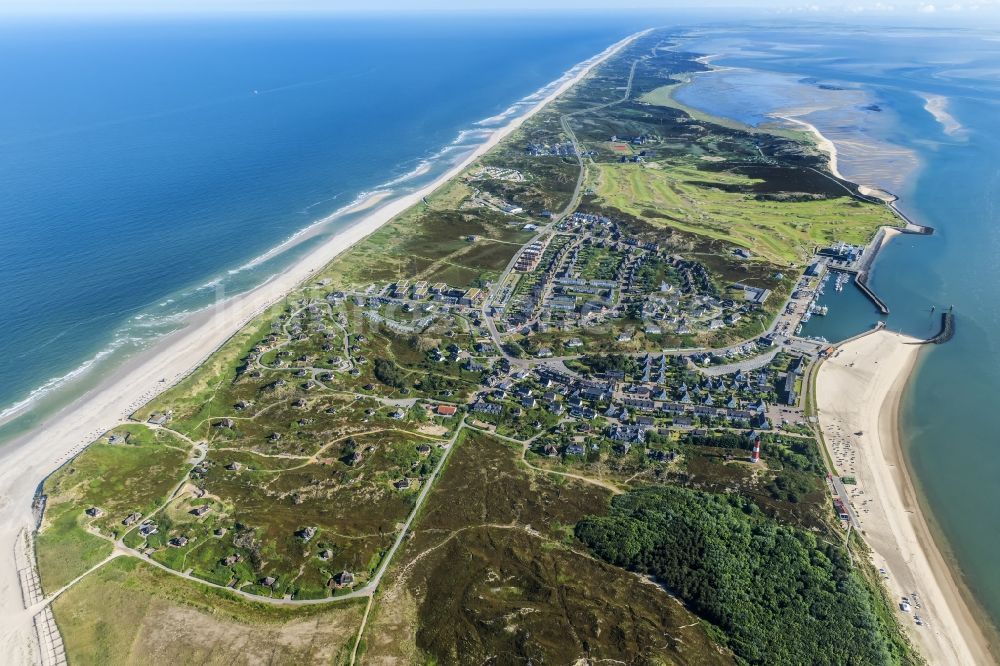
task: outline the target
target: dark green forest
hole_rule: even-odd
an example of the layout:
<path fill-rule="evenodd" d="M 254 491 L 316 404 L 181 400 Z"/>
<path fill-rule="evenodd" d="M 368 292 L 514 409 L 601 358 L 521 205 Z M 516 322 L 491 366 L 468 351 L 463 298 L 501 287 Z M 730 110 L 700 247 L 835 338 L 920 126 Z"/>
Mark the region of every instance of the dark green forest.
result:
<path fill-rule="evenodd" d="M 892 638 L 898 635 L 879 612 L 878 603 L 850 563 L 844 547 L 825 542 L 812 533 L 775 523 L 744 498 L 704 493 L 671 486 L 643 488 L 614 497 L 609 515 L 585 518 L 576 525 L 576 536 L 606 561 L 639 573 L 652 575 L 696 613 L 722 630 L 721 640 L 740 658 L 751 664 L 910 664 L 909 649 Z"/>

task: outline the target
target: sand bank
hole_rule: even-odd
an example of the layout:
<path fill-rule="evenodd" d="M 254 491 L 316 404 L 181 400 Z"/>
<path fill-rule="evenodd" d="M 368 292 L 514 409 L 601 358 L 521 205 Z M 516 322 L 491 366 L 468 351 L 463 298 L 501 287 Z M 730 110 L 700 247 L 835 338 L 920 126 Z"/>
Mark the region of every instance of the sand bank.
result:
<path fill-rule="evenodd" d="M 920 93 L 925 101 L 924 109 L 934 117 L 937 122 L 941 125 L 946 135 L 955 136 L 962 132 L 963 128 L 962 124 L 948 111 L 949 101 L 947 97 L 928 93 Z"/>
<path fill-rule="evenodd" d="M 848 341 L 820 367 L 816 386 L 818 411 L 825 442 L 839 474 L 854 476 L 858 484 L 849 487 L 854 508 L 860 520 L 864 538 L 873 551 L 873 564 L 887 571 L 886 585 L 892 602 L 897 603 L 906 595 L 921 605 L 907 614 L 897 608 L 896 615 L 929 664 L 996 664 L 988 648 L 988 643 L 965 599 L 961 585 L 935 543 L 918 501 L 903 457 L 898 428 L 899 401 L 922 348 L 913 338 L 882 330 Z M 923 626 L 916 626 L 914 615 L 923 619 Z"/>
<path fill-rule="evenodd" d="M 45 476 L 138 408 L 191 372 L 240 329 L 350 247 L 382 227 L 390 219 L 414 205 L 464 169 L 559 95 L 586 76 L 593 68 L 644 33 L 637 33 L 615 44 L 597 56 L 576 67 L 555 90 L 524 114 L 497 130 L 465 160 L 419 191 L 373 208 L 368 216 L 311 252 L 298 263 L 253 290 L 221 302 L 192 316 L 186 327 L 167 336 L 111 374 L 100 385 L 42 423 L 38 428 L 0 449 L 0 639 L 7 649 L 3 659 L 6 664 L 30 663 L 31 616 L 24 610 L 14 557 L 14 544 L 21 529 L 34 527 L 30 505 L 36 488 Z"/>

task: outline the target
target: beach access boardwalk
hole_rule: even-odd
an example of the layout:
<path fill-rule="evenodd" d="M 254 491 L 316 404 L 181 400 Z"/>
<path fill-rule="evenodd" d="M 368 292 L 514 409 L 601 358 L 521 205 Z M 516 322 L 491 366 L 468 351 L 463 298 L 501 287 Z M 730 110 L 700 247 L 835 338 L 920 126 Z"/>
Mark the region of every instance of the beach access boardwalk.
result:
<path fill-rule="evenodd" d="M 43 607 L 32 615 L 32 621 L 35 657 L 41 666 L 61 666 L 68 663 L 65 647 L 50 606 L 45 600 L 35 562 L 34 543 L 33 535 L 26 530 L 22 530 L 16 542 L 14 556 L 22 594 L 22 603 L 26 610 L 36 609 L 39 605 L 44 603 Z"/>

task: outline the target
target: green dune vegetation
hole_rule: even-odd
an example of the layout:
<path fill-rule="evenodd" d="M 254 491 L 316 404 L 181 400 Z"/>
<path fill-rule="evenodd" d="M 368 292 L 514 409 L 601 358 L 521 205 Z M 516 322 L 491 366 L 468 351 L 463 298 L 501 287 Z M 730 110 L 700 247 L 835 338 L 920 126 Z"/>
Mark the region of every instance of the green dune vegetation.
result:
<path fill-rule="evenodd" d="M 44 592 L 64 591 L 51 605 L 72 664 L 584 663 L 687 664 L 916 663 L 858 539 L 848 541 L 830 502 L 825 466 L 811 426 L 792 395 L 785 424 L 766 405 L 787 401 L 810 357 L 759 339 L 785 307 L 817 245 L 865 242 L 896 217 L 829 173 L 820 153 L 793 137 L 720 125 L 647 96 L 702 66 L 693 55 L 671 50 L 671 34 L 655 30 L 622 49 L 447 184 L 364 239 L 232 337 L 195 372 L 150 402 L 50 476 L 42 486 L 46 505 L 35 548 Z M 764 460 L 749 462 L 751 441 L 763 442 Z"/>
<path fill-rule="evenodd" d="M 112 543 L 99 537 L 96 533 L 117 534 L 125 529 L 120 522 L 133 512 L 150 513 L 167 500 L 168 495 L 183 478 L 182 464 L 191 454 L 191 445 L 172 433 L 135 424 L 114 429 L 104 440 L 91 445 L 48 479 L 45 485 L 47 500 L 44 523 L 38 537 L 38 566 L 43 587 L 48 591 L 54 591 L 83 573 L 112 553 Z M 99 510 L 99 515 L 89 516 L 84 512 L 92 508 Z"/>
<path fill-rule="evenodd" d="M 53 607 L 73 664 L 100 666 L 160 663 L 227 666 L 233 664 L 264 662 L 279 665 L 347 663 L 365 607 L 364 600 L 344 602 L 333 608 L 326 606 L 287 608 L 257 603 L 191 583 L 132 558 L 119 557 L 95 572 L 55 601 Z"/>

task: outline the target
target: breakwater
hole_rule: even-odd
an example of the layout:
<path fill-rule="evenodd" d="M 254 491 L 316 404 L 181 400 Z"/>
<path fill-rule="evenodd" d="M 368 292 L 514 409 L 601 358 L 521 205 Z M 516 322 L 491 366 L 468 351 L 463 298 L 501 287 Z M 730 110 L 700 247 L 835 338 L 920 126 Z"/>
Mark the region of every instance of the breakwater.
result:
<path fill-rule="evenodd" d="M 929 226 L 917 224 L 914 222 L 896 206 L 896 199 L 886 204 L 891 211 L 905 223 L 904 227 L 900 229 L 900 233 L 922 235 L 932 235 L 934 232 L 934 228 Z"/>
<path fill-rule="evenodd" d="M 886 238 L 886 229 L 881 227 L 870 243 L 869 246 L 855 272 L 856 273 L 855 284 L 875 305 L 879 312 L 883 315 L 889 314 L 889 310 L 888 306 L 868 285 L 869 272 L 874 261 Z"/>
<path fill-rule="evenodd" d="M 855 281 L 856 286 L 871 300 L 882 315 L 889 315 L 889 309 L 887 305 L 868 285 L 868 270 L 857 273 Z"/>
<path fill-rule="evenodd" d="M 955 329 L 955 318 L 953 312 L 951 310 L 941 313 L 941 328 L 938 334 L 922 342 L 922 344 L 942 344 L 952 339 Z"/>

